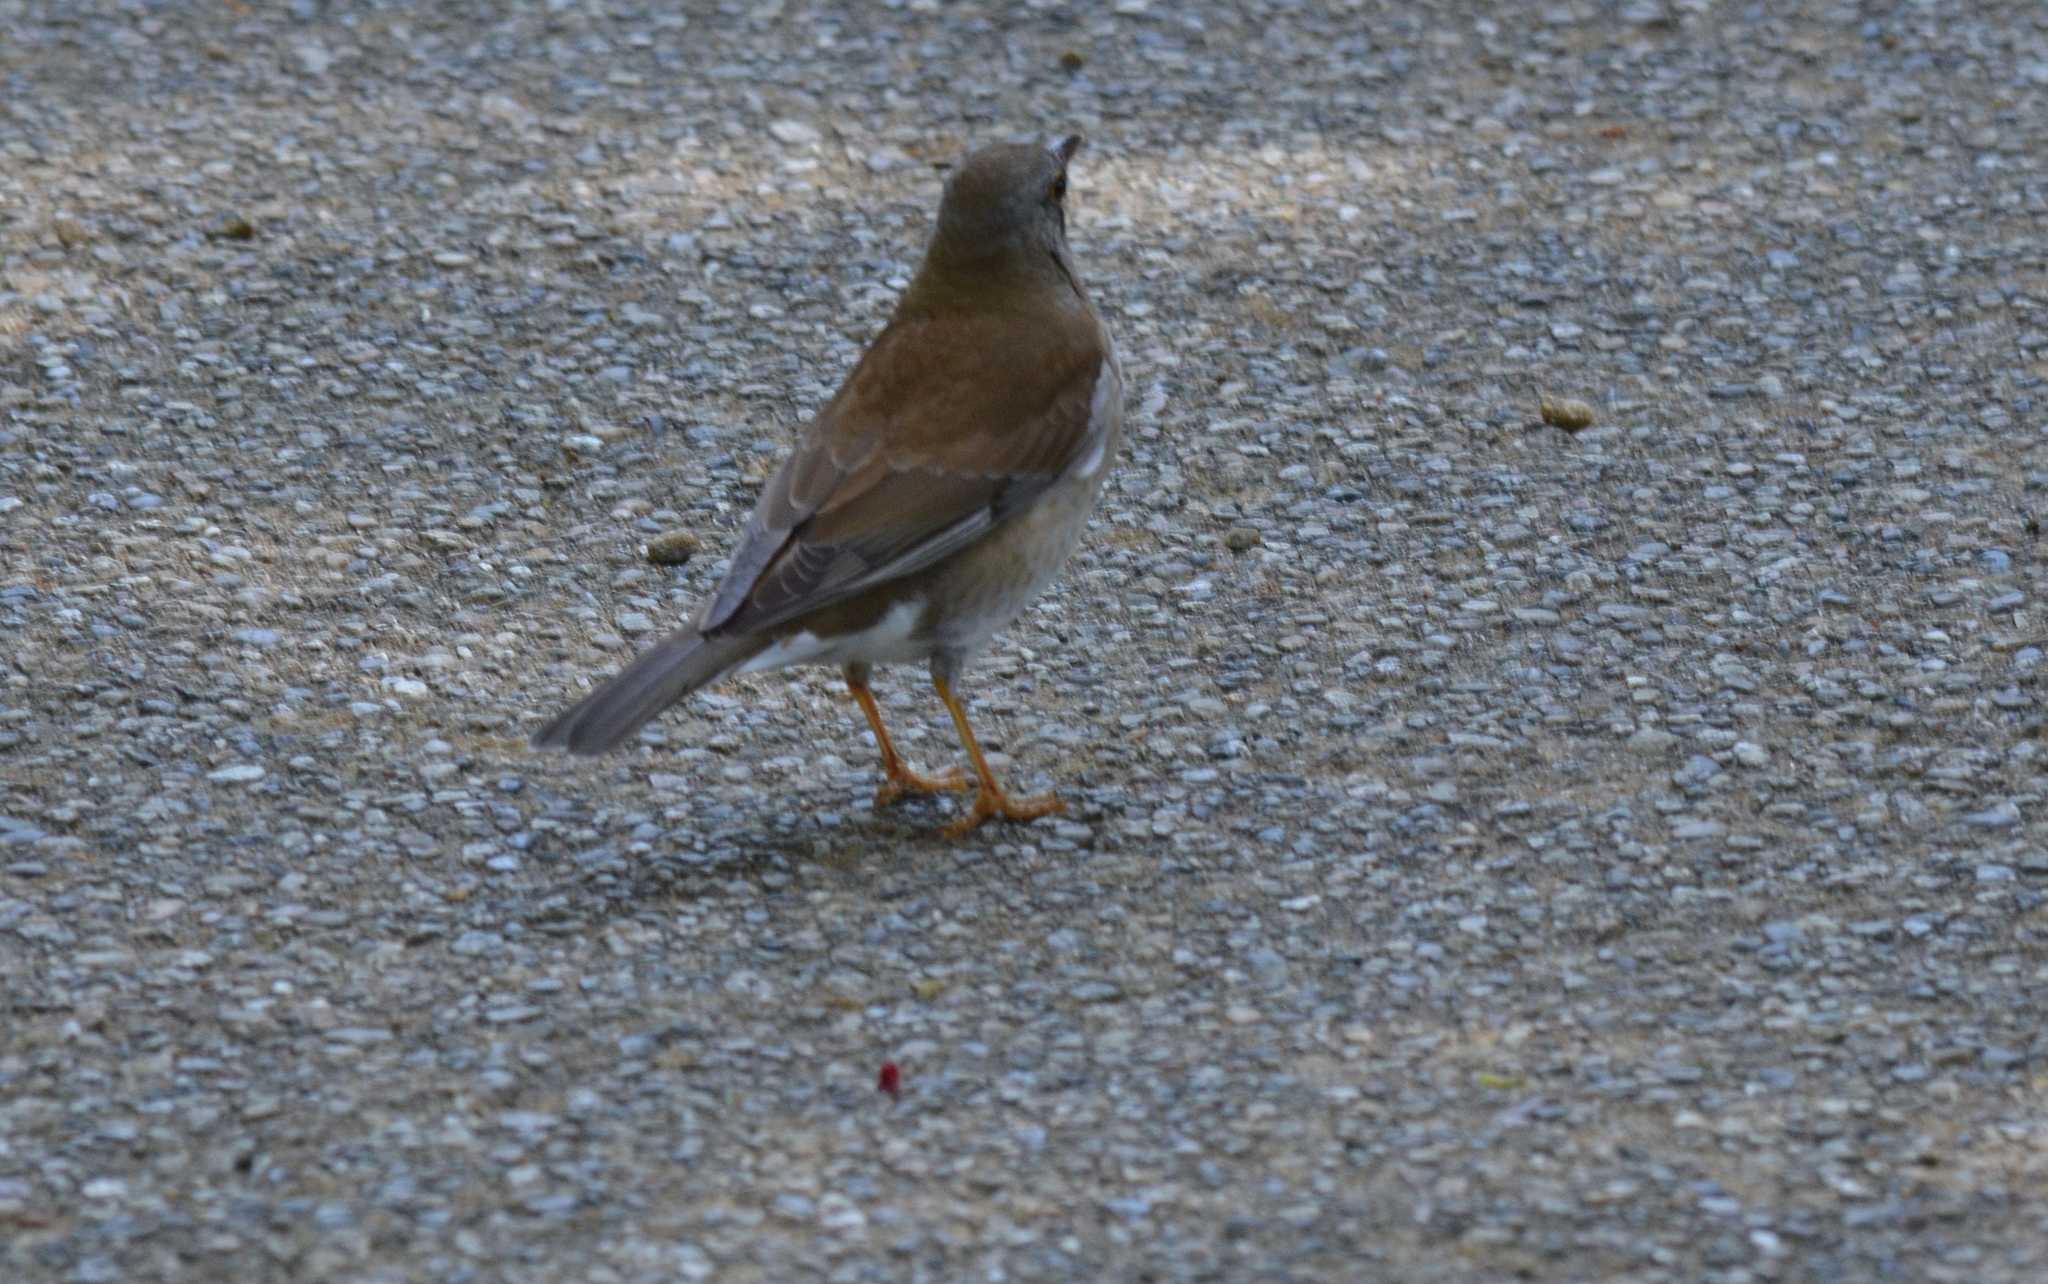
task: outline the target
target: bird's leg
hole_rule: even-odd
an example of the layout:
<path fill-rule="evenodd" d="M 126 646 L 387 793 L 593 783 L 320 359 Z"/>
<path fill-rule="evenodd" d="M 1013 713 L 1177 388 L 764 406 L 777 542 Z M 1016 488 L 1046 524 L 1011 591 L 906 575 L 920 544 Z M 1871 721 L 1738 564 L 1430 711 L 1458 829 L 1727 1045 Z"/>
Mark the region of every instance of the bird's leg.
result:
<path fill-rule="evenodd" d="M 1052 794 L 1020 799 L 1011 797 L 996 780 L 971 729 L 964 707 L 952 690 L 950 679 L 944 673 L 934 672 L 932 682 L 951 715 L 978 779 L 976 798 L 965 813 L 941 831 L 944 837 L 957 838 L 971 832 L 987 819 L 996 818 L 1019 822 L 1028 821 L 1064 810 L 1064 802 Z"/>
<path fill-rule="evenodd" d="M 874 806 L 878 809 L 888 806 L 908 793 L 934 793 L 966 788 L 966 776 L 957 768 L 950 768 L 934 776 L 927 776 L 912 769 L 897 752 L 884 726 L 879 709 L 868 682 L 869 666 L 862 664 L 846 665 L 845 676 L 849 689 L 860 706 L 871 728 L 881 755 L 884 778 L 876 793 Z"/>

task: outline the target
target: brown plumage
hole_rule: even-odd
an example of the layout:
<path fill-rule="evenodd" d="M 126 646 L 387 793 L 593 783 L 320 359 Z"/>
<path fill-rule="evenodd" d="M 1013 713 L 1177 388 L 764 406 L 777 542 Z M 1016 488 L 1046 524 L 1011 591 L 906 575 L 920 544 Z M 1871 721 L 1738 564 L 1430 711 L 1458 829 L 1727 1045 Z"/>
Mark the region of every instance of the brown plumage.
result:
<path fill-rule="evenodd" d="M 933 240 L 890 321 L 763 491 L 723 580 L 689 622 L 535 736 L 536 747 L 594 754 L 617 746 L 668 705 L 730 673 L 801 663 L 839 663 L 875 734 L 885 770 L 878 806 L 906 792 L 959 787 L 963 776 L 920 777 L 897 756 L 867 686 L 872 664 L 926 659 L 976 773 L 977 799 L 951 830 L 962 833 L 992 816 L 1024 820 L 1059 808 L 1056 798 L 1014 800 L 994 781 L 951 686 L 971 655 L 1043 590 L 1078 540 L 1121 439 L 1122 381 L 1111 338 L 1081 286 L 1065 237 L 1066 168 L 1081 140 L 1072 136 L 1050 150 L 1027 145 L 995 146 L 968 156 L 946 187 Z"/>

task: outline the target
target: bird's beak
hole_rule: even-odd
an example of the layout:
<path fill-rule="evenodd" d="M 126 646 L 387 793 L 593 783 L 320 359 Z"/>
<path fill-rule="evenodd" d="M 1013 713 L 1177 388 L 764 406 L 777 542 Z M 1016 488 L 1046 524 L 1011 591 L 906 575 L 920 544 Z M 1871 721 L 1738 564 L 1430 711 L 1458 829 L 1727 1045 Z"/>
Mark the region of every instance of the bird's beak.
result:
<path fill-rule="evenodd" d="M 1066 137 L 1053 145 L 1049 150 L 1058 157 L 1063 167 L 1067 165 L 1082 146 L 1084 139 L 1078 133 Z"/>

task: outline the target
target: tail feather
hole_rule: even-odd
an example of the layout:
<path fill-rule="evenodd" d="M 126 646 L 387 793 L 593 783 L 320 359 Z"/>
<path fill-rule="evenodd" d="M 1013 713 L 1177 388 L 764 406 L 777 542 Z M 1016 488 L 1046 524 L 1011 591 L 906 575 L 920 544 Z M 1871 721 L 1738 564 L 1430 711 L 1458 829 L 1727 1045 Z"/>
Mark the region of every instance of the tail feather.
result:
<path fill-rule="evenodd" d="M 668 706 L 723 676 L 762 646 L 756 638 L 708 638 L 692 632 L 674 634 L 638 656 L 600 688 L 553 720 L 532 738 L 533 748 L 547 750 L 564 750 L 577 755 L 596 755 L 617 747 Z"/>

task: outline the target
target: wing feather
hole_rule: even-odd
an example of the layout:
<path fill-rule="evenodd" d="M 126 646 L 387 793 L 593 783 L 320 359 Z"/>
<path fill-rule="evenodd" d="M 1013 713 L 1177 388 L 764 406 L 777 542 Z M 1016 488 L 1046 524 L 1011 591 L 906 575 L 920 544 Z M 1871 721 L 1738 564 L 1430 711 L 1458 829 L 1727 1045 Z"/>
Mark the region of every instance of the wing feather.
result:
<path fill-rule="evenodd" d="M 1061 477 L 1097 438 L 1097 381 L 1116 378 L 1101 325 L 1090 309 L 1076 308 L 1058 325 L 1020 326 L 995 315 L 957 313 L 897 319 L 885 330 L 762 493 L 724 580 L 701 612 L 696 626 L 705 633 L 769 629 L 868 588 L 920 571 L 974 542 Z"/>

